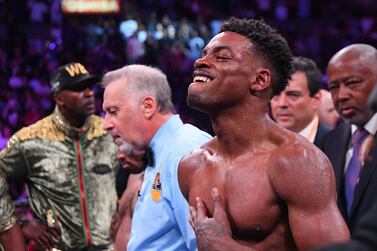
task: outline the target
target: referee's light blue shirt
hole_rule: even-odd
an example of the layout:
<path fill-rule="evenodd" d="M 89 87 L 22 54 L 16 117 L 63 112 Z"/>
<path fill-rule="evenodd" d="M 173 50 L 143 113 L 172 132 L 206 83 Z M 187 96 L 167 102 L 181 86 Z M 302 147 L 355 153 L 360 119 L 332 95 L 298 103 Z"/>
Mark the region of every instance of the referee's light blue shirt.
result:
<path fill-rule="evenodd" d="M 127 248 L 128 251 L 176 251 L 197 250 L 195 235 L 190 224 L 188 223 L 189 211 L 189 205 L 181 193 L 178 182 L 177 168 L 180 160 L 187 153 L 199 147 L 211 139 L 210 135 L 189 124 L 183 124 L 178 115 L 174 115 L 158 130 L 152 139 L 150 145 L 154 152 L 155 159 L 154 166 L 148 166 L 145 171 L 143 183 L 140 192 L 140 196 L 135 206 L 132 222 L 130 238 Z M 152 185 L 159 171 L 160 171 L 161 191 L 161 196 L 160 201 L 153 201 L 151 195 Z"/>

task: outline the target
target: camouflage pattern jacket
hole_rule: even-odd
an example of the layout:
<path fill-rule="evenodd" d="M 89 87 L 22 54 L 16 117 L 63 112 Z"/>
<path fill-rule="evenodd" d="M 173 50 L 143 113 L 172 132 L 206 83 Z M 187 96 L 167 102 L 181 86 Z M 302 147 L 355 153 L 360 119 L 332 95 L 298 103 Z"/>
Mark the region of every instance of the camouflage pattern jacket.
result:
<path fill-rule="evenodd" d="M 113 142 L 111 135 L 104 131 L 102 119 L 95 115 L 90 116 L 83 127 L 79 129 L 71 127 L 56 107 L 53 113 L 30 126 L 23 128 L 12 136 L 7 146 L 0 154 L 0 169 L 8 176 L 26 179 L 29 195 L 29 202 L 34 213 L 39 219 L 47 224 L 46 219 L 47 212 L 52 210 L 53 214 L 57 215 L 61 236 L 57 247 L 62 250 L 77 250 L 94 245 L 108 247 L 112 246 L 109 234 L 109 228 L 112 216 L 116 209 L 116 197 L 115 182 L 116 172 L 119 166 L 119 162 L 116 158 L 117 147 Z"/>
<path fill-rule="evenodd" d="M 1 233 L 11 228 L 17 221 L 14 208 L 10 197 L 8 193 L 7 187 L 7 182 L 2 172 L 0 172 L 0 233 Z"/>

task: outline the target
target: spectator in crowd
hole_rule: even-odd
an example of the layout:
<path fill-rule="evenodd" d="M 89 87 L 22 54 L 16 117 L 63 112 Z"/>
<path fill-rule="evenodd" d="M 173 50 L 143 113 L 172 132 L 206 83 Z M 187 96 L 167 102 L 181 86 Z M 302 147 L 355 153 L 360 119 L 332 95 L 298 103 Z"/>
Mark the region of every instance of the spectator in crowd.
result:
<path fill-rule="evenodd" d="M 377 157 L 377 147 L 375 146 L 369 151 L 370 155 L 360 158 L 363 141 L 375 135 L 377 130 L 377 116 L 373 110 L 367 105 L 367 98 L 377 83 L 377 74 L 375 67 L 377 60 L 377 51 L 373 46 L 365 44 L 352 44 L 338 51 L 330 60 L 327 67 L 328 81 L 328 87 L 330 92 L 336 109 L 345 122 L 336 128 L 326 136 L 323 149 L 329 158 L 335 170 L 337 184 L 338 200 L 338 205 L 353 237 L 356 227 L 364 216 L 374 207 L 371 206 L 377 202 Z"/>
<path fill-rule="evenodd" d="M 36 221 L 26 223 L 21 230 L 25 238 L 33 241 L 34 245 L 43 250 L 54 248 L 65 250 L 107 250 L 112 247 L 109 232 L 111 218 L 116 209 L 115 175 L 119 164 L 116 158 L 116 146 L 113 141 L 110 134 L 103 130 L 102 119 L 94 114 L 95 110 L 95 102 L 92 87 L 96 82 L 98 78 L 90 74 L 81 63 L 69 63 L 58 68 L 51 76 L 51 89 L 56 106 L 52 114 L 27 127 L 23 128 L 11 137 L 6 148 L 0 154 L 0 169 L 5 172 L 8 176 L 25 179 L 28 187 L 29 195 L 29 202 L 36 217 Z"/>
<path fill-rule="evenodd" d="M 376 215 L 377 207 L 377 203 L 374 203 L 371 209 L 360 219 L 360 223 L 356 226 L 353 232 L 352 240 L 346 243 L 331 245 L 330 246 L 321 248 L 315 251 L 361 251 L 359 250 L 368 251 L 372 251 L 377 250 L 377 213 Z M 377 102 L 377 96 L 375 95 L 377 92 L 377 86 L 375 86 L 373 92 L 368 96 L 370 101 L 369 106 L 372 108 L 373 112 L 376 112 L 377 108 L 374 104 Z M 370 143 L 367 142 L 368 138 L 362 143 L 362 148 L 368 148 L 367 152 L 369 153 L 371 149 L 373 149 L 375 142 L 373 139 Z M 372 156 L 368 156 L 375 158 L 376 155 Z M 362 158 L 365 159 L 366 157 Z"/>
<path fill-rule="evenodd" d="M 318 113 L 319 121 L 320 123 L 329 127 L 332 128 L 336 127 L 337 124 L 341 123 L 341 119 L 338 113 L 335 108 L 331 97 L 331 93 L 327 90 L 323 89 L 320 90 L 321 95 L 319 108 L 318 109 Z"/>
<path fill-rule="evenodd" d="M 295 57 L 293 60 L 293 65 L 294 71 L 285 89 L 279 94 L 274 96 L 271 101 L 271 111 L 273 117 L 277 123 L 290 130 L 303 136 L 320 148 L 322 147 L 324 136 L 331 129 L 319 122 L 318 111 L 320 105 L 322 80 L 322 75 L 320 71 L 313 60 L 302 57 Z"/>

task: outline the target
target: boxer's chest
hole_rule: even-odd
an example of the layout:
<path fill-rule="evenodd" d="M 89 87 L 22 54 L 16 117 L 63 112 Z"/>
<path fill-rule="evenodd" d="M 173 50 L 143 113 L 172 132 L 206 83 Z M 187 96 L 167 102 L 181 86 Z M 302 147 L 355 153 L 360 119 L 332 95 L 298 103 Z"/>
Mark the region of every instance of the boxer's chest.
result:
<path fill-rule="evenodd" d="M 194 175 L 190 189 L 190 205 L 194 205 L 195 197 L 198 196 L 203 199 L 207 210 L 207 215 L 212 217 L 214 208 L 211 197 L 211 189 L 217 187 L 221 195 L 223 204 L 230 221 L 233 235 L 237 236 L 243 239 L 243 236 L 252 236 L 257 240 L 263 238 L 273 231 L 276 225 L 281 219 L 282 209 L 271 186 L 267 172 L 266 158 L 262 157 L 250 159 L 244 158 L 228 163 L 217 159 L 216 161 L 206 160 Z"/>

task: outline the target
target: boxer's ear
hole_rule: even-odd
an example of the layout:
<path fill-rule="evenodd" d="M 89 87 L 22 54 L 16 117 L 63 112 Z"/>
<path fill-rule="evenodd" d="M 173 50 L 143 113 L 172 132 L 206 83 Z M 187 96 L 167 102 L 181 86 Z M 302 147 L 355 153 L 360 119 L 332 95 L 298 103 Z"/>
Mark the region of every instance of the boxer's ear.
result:
<path fill-rule="evenodd" d="M 270 72 L 268 69 L 259 67 L 261 68 L 257 68 L 255 72 L 255 79 L 251 84 L 250 89 L 253 91 L 260 91 L 264 90 L 270 86 L 271 76 Z"/>

